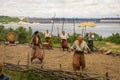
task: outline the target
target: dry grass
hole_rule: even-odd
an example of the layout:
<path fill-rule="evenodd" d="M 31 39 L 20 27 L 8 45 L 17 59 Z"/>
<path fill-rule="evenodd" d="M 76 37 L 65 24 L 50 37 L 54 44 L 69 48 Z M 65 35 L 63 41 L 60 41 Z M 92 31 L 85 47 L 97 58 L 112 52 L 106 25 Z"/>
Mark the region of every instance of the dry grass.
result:
<path fill-rule="evenodd" d="M 106 74 L 104 73 L 108 72 L 110 77 L 115 80 L 118 79 L 120 79 L 119 74 L 120 76 L 120 57 L 113 57 L 108 55 L 100 54 L 90 54 L 92 55 L 87 54 L 85 55 L 86 59 L 86 67 L 84 71 L 87 72 L 95 73 L 100 74 Z M 69 53 L 68 52 L 64 52 L 59 48 L 55 48 L 52 50 L 44 50 L 45 54 L 45 58 L 43 62 L 43 64 L 40 64 L 39 60 L 37 59 L 35 59 L 31 64 L 30 62 L 30 66 L 42 67 L 40 66 L 43 65 L 44 68 L 56 69 L 60 69 L 60 63 L 62 66 L 62 70 L 66 70 L 73 71 L 72 68 L 72 64 L 73 52 Z M 32 50 L 29 46 L 25 45 L 9 46 L 0 45 L 0 60 L 4 60 L 5 62 L 10 63 L 17 64 L 20 59 L 20 65 L 27 65 L 27 57 L 28 53 L 31 54 L 31 50 Z"/>

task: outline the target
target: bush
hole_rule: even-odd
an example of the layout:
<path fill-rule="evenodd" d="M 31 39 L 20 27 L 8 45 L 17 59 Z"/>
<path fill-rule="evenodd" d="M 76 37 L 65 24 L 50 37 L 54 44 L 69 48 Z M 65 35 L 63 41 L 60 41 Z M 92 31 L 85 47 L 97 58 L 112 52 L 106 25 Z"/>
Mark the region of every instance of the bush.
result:
<path fill-rule="evenodd" d="M 118 44 L 120 44 L 120 34 L 118 33 L 114 34 L 111 35 L 113 36 L 110 36 L 104 39 L 106 41 Z"/>
<path fill-rule="evenodd" d="M 6 36 L 5 33 L 6 32 L 4 26 L 2 25 L 0 25 L 0 41 L 5 41 Z"/>
<path fill-rule="evenodd" d="M 25 28 L 22 26 L 18 27 L 16 30 L 17 35 L 18 33 L 18 40 L 20 43 L 24 43 L 28 42 L 28 36 L 27 38 L 28 34 L 26 28 Z"/>

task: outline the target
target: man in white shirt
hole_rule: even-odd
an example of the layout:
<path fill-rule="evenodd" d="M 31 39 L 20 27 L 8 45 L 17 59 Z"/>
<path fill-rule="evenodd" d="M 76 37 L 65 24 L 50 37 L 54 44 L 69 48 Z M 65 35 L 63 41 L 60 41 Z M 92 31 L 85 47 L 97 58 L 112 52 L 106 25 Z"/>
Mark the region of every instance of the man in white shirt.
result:
<path fill-rule="evenodd" d="M 91 51 L 87 45 L 85 41 L 83 41 L 83 37 L 80 35 L 76 41 L 75 40 L 71 48 L 71 50 L 72 50 L 76 51 L 74 52 L 73 61 L 73 70 L 75 71 L 79 71 L 80 69 L 81 66 L 82 71 L 85 67 L 85 60 L 84 51 L 87 50 L 90 52 L 91 52 Z"/>
<path fill-rule="evenodd" d="M 49 31 L 47 29 L 45 33 L 45 38 L 49 37 L 50 39 L 51 37 L 51 35 Z"/>
<path fill-rule="evenodd" d="M 49 31 L 47 29 L 45 33 L 45 38 L 46 42 L 50 43 L 49 44 L 49 46 L 52 50 L 52 44 L 51 35 Z"/>
<path fill-rule="evenodd" d="M 93 51 L 95 50 L 93 48 L 94 44 L 93 46 L 94 35 L 91 31 L 88 35 L 88 45 L 92 52 Z"/>
<path fill-rule="evenodd" d="M 69 36 L 64 32 L 66 31 L 62 31 L 62 34 L 60 35 L 61 41 L 62 39 L 61 44 L 64 52 L 65 49 L 67 49 L 68 52 L 68 40 Z"/>

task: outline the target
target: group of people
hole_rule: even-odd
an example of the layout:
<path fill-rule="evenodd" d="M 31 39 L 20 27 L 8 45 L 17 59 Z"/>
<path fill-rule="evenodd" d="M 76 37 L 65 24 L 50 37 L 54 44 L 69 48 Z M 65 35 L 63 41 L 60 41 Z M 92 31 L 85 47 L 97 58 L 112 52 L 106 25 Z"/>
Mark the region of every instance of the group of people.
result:
<path fill-rule="evenodd" d="M 74 41 L 71 47 L 70 46 L 71 51 L 74 51 L 73 60 L 72 64 L 73 66 L 73 70 L 75 71 L 79 71 L 84 69 L 86 65 L 85 64 L 85 58 L 84 51 L 87 50 L 89 52 L 93 51 L 93 39 L 94 37 L 92 33 L 90 32 L 91 33 L 87 34 L 88 41 L 88 45 L 83 39 L 83 36 L 81 35 Z M 31 62 L 36 58 L 37 58 L 42 62 L 44 58 L 44 56 L 45 55 L 41 54 L 41 49 L 42 41 L 40 35 L 39 37 L 39 33 L 37 30 L 34 34 L 34 36 L 31 41 L 31 44 L 33 44 L 33 53 L 31 58 Z M 59 37 L 61 38 L 61 45 L 63 49 L 63 52 L 66 48 L 67 50 L 67 52 L 69 47 L 68 44 L 68 39 L 69 37 L 63 30 L 62 33 Z M 3 65 L 4 64 L 0 63 L 0 80 L 9 80 L 9 77 L 4 74 L 3 71 Z M 46 42 L 48 42 L 50 47 L 53 48 L 52 45 L 51 35 L 47 29 L 45 33 L 45 38 Z"/>
<path fill-rule="evenodd" d="M 73 62 L 73 70 L 75 71 L 79 71 L 81 68 L 83 70 L 85 67 L 85 60 L 84 51 L 87 50 L 88 52 L 92 52 L 91 51 L 87 44 L 83 39 L 83 37 L 81 34 L 73 43 L 73 44 L 70 49 L 72 50 L 70 51 L 74 51 Z M 39 33 L 37 30 L 34 34 L 36 35 L 32 38 L 31 43 L 33 43 L 34 47 L 33 45 L 33 54 L 31 58 L 31 63 L 33 60 L 33 59 L 37 58 L 42 62 L 44 58 L 44 56 L 45 55 L 41 54 L 41 50 L 40 45 L 42 45 L 42 41 L 39 35 Z M 69 47 L 68 44 L 68 39 L 69 37 L 63 30 L 62 33 L 59 37 L 61 38 L 61 45 L 63 50 L 63 52 L 66 48 L 68 52 Z M 51 48 L 52 48 L 52 44 L 51 35 L 47 29 L 45 33 L 45 38 L 46 42 L 48 42 L 49 43 Z"/>
<path fill-rule="evenodd" d="M 68 46 L 68 40 L 69 36 L 64 32 L 66 31 L 62 31 L 62 34 L 57 36 L 61 38 L 61 45 L 63 49 L 64 52 L 65 50 L 66 48 L 67 50 L 67 52 L 69 47 Z M 50 43 L 49 44 L 49 48 L 50 46 L 52 50 L 52 44 L 51 35 L 49 31 L 47 29 L 45 33 L 45 38 L 46 42 Z"/>
<path fill-rule="evenodd" d="M 42 61 L 44 57 L 41 53 L 40 47 L 42 46 L 42 41 L 40 35 L 39 37 L 39 33 L 37 30 L 34 34 L 34 36 L 31 41 L 30 43 L 33 44 L 33 52 L 31 60 L 31 62 L 36 58 L 38 58 L 42 63 Z M 68 38 L 69 38 L 67 34 L 63 31 L 62 30 L 62 34 L 59 36 L 57 36 L 61 38 L 61 45 L 63 49 L 63 52 L 66 48 L 67 50 L 67 52 L 69 47 L 68 46 Z M 53 48 L 52 45 L 51 35 L 49 31 L 47 30 L 46 29 L 45 36 L 45 41 L 48 42 L 49 47 L 52 49 Z"/>

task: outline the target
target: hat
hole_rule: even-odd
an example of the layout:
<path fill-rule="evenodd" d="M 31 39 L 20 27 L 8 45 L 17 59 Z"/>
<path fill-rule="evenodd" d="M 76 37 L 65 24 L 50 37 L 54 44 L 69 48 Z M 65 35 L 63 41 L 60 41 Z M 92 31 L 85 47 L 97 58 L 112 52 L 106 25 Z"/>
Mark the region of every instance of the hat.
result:
<path fill-rule="evenodd" d="M 39 31 L 35 31 L 34 35 L 35 33 L 35 36 L 38 32 L 39 34 Z"/>

